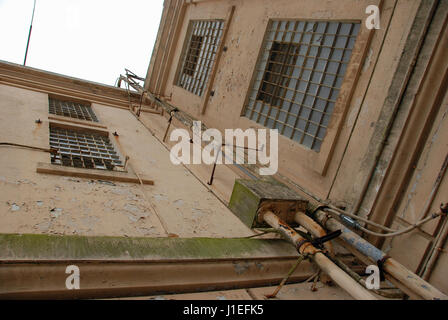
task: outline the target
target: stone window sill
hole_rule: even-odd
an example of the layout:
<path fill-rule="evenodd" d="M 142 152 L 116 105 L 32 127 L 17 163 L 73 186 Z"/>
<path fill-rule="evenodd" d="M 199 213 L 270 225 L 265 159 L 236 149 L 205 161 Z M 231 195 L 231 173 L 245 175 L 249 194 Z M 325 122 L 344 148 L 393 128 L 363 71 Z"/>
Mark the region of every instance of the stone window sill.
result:
<path fill-rule="evenodd" d="M 40 173 L 83 178 L 103 180 L 122 182 L 135 183 L 140 183 L 140 180 L 134 172 L 128 168 L 128 171 L 113 171 L 93 169 L 77 168 L 65 166 L 56 165 L 47 163 L 39 162 L 37 165 L 36 172 Z M 154 185 L 154 181 L 149 179 L 143 175 L 139 175 L 144 185 Z"/>

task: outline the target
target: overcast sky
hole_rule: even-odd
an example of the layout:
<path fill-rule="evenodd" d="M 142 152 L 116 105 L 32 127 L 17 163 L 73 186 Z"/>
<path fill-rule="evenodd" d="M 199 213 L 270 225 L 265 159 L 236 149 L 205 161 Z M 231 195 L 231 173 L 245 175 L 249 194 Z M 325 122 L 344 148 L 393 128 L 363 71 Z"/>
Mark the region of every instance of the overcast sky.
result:
<path fill-rule="evenodd" d="M 124 74 L 124 68 L 128 68 L 139 76 L 145 77 L 157 33 L 163 6 L 163 0 L 37 0 L 30 43 L 26 65 L 32 67 L 97 82 L 113 85 L 120 73 Z M 16 63 L 23 64 L 33 7 L 33 0 L 0 0 L 0 60 Z"/>

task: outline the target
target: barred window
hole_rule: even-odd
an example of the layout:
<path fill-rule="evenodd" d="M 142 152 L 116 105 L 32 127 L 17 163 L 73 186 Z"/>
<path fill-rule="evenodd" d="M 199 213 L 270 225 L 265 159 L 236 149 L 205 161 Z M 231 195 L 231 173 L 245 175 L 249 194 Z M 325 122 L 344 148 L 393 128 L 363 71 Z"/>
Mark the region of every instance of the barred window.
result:
<path fill-rule="evenodd" d="M 360 27 L 360 23 L 320 21 L 270 21 L 260 57 L 255 70 L 253 82 L 244 111 L 244 116 L 262 125 L 272 129 L 278 129 L 279 133 L 319 153 L 337 99 Z"/>
<path fill-rule="evenodd" d="M 51 156 L 51 163 L 53 164 L 83 168 L 113 170 L 115 166 L 121 166 L 122 163 L 119 156 L 115 150 L 108 137 L 85 130 L 80 130 L 68 129 L 50 126 L 50 147 L 58 150 L 57 154 Z"/>
<path fill-rule="evenodd" d="M 202 95 L 215 59 L 217 50 L 223 31 L 223 22 L 216 20 L 196 20 L 190 22 L 189 30 L 187 34 L 188 41 L 181 58 L 181 65 L 179 69 L 179 73 L 177 79 L 177 85 L 199 96 Z"/>
<path fill-rule="evenodd" d="M 69 117 L 78 119 L 83 120 L 98 122 L 98 120 L 90 105 L 76 102 L 60 100 L 49 96 L 49 113 L 57 115 Z"/>

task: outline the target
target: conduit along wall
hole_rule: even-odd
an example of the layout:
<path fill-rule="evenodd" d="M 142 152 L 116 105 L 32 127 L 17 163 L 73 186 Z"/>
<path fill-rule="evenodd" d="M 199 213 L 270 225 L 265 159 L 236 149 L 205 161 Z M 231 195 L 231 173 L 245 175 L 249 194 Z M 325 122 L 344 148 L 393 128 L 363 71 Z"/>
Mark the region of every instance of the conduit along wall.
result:
<path fill-rule="evenodd" d="M 257 228 L 269 226 L 279 233 L 289 242 L 295 246 L 298 253 L 311 260 L 337 284 L 354 298 L 359 299 L 378 299 L 373 293 L 380 293 L 376 291 L 367 289 L 363 280 L 359 277 L 353 277 L 355 273 L 347 267 L 342 268 L 331 260 L 335 259 L 332 246 L 329 241 L 334 237 L 338 237 L 343 240 L 345 245 L 353 247 L 366 257 L 373 264 L 378 264 L 391 281 L 406 293 L 415 298 L 433 300 L 448 299 L 447 296 L 394 260 L 323 211 L 322 207 L 314 207 L 300 197 L 294 192 L 285 186 L 279 183 L 256 180 L 236 180 L 230 201 L 229 207 L 245 224 L 252 228 Z M 311 234 L 312 238 L 295 230 L 290 225 L 298 225 L 303 227 Z M 320 225 L 305 213 L 311 209 L 314 214 L 314 218 L 322 224 Z M 331 232 L 327 235 L 322 226 Z"/>
<path fill-rule="evenodd" d="M 421 298 L 431 300 L 448 300 L 448 297 L 430 284 L 412 272 L 395 260 L 365 240 L 357 234 L 332 217 L 322 209 L 317 208 L 315 212 L 315 218 L 318 221 L 330 231 L 341 230 L 341 239 L 346 243 L 351 246 L 369 259 L 370 259 L 373 264 L 379 264 L 385 273 L 391 276 Z"/>
<path fill-rule="evenodd" d="M 232 211 L 246 224 L 251 227 L 258 227 L 267 224 L 276 230 L 288 241 L 295 246 L 299 254 L 310 259 L 336 283 L 355 299 L 370 300 L 376 300 L 377 298 L 365 288 L 336 265 L 324 254 L 324 250 L 318 249 L 309 241 L 289 226 L 288 223 L 294 222 L 294 217 L 297 212 L 305 212 L 308 202 L 302 199 L 284 186 L 267 182 L 255 181 L 237 180 L 232 195 L 229 206 Z"/>

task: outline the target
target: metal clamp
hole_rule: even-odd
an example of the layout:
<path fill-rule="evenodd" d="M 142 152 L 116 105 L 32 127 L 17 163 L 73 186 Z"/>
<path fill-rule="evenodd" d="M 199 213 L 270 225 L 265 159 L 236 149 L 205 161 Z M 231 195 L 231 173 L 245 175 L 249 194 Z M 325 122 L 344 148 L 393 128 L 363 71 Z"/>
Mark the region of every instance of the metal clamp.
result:
<path fill-rule="evenodd" d="M 342 234 L 342 232 L 341 230 L 337 230 L 335 231 L 330 233 L 326 235 L 319 238 L 317 238 L 311 241 L 311 244 L 317 248 L 320 249 L 324 249 L 324 243 L 332 240 L 336 238 Z"/>

